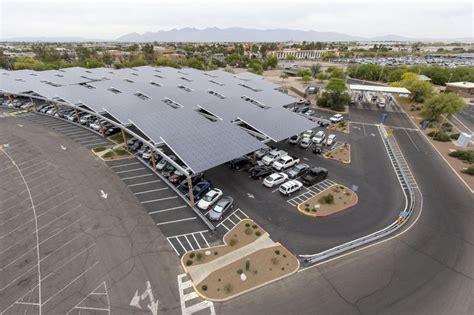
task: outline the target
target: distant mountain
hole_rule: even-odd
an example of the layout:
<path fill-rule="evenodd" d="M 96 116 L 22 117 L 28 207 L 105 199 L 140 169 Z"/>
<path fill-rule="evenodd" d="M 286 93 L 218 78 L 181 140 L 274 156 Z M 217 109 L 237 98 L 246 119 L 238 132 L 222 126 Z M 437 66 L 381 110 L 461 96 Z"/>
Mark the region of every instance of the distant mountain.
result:
<path fill-rule="evenodd" d="M 29 37 L 0 39 L 0 41 L 29 42 L 138 42 L 151 42 L 155 41 L 160 42 L 261 42 L 312 41 L 328 42 L 335 41 L 438 41 L 474 42 L 474 38 L 411 38 L 393 34 L 373 37 L 363 37 L 334 32 L 320 32 L 312 30 L 308 31 L 288 29 L 271 29 L 263 30 L 237 27 L 225 28 L 212 27 L 203 29 L 192 28 L 188 28 L 165 30 L 140 34 L 135 32 L 124 35 L 114 40 L 100 39 L 92 39 L 80 37 Z"/>
<path fill-rule="evenodd" d="M 143 34 L 131 33 L 117 38 L 116 41 L 123 42 L 149 42 L 153 41 L 162 42 L 274 42 L 297 41 L 319 41 L 323 42 L 338 41 L 435 41 L 439 40 L 444 41 L 455 41 L 472 42 L 474 38 L 438 38 L 411 38 L 392 34 L 374 37 L 363 37 L 334 32 L 329 32 L 307 31 L 287 29 L 272 29 L 264 30 L 235 27 L 229 28 L 218 28 L 215 27 L 202 29 L 192 28 L 174 29 L 166 31 L 148 32 Z"/>

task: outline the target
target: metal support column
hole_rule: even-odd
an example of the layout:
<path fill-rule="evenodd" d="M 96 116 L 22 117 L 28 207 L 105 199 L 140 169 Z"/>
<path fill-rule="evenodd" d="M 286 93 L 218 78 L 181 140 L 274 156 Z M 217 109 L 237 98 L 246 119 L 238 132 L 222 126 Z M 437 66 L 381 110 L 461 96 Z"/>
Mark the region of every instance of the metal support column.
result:
<path fill-rule="evenodd" d="M 151 158 L 153 169 L 156 170 L 156 162 L 155 155 L 155 151 L 152 150 L 151 154 Z"/>
<path fill-rule="evenodd" d="M 125 131 L 124 132 L 124 128 L 121 128 L 121 131 L 124 142 L 123 141 L 125 149 L 128 153 L 130 153 L 127 142 L 128 140 L 126 135 L 127 135 Z"/>
<path fill-rule="evenodd" d="M 192 183 L 191 177 L 188 177 L 187 179 L 188 183 L 188 187 L 189 199 L 192 207 L 194 207 L 195 203 L 194 199 Z"/>
<path fill-rule="evenodd" d="M 31 96 L 30 98 L 29 96 L 30 101 L 33 105 L 34 110 L 37 111 L 37 107 L 36 103 Z"/>
<path fill-rule="evenodd" d="M 78 108 L 74 108 L 75 114 L 77 119 L 77 123 L 80 124 L 79 118 L 80 119 L 79 113 L 77 109 Z"/>

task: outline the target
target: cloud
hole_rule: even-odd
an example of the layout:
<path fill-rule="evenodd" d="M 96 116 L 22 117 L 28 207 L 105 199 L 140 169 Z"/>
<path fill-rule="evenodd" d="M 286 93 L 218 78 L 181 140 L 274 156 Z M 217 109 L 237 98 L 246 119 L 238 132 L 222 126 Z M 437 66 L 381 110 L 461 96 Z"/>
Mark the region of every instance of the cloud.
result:
<path fill-rule="evenodd" d="M 469 1 L 451 1 L 439 2 L 415 0 L 411 1 L 367 0 L 353 1 L 283 0 L 219 0 L 177 0 L 143 1 L 81 0 L 53 1 L 49 0 L 27 1 L 19 0 L 13 1 L 5 0 L 0 3 L 0 34 L 1 38 L 31 36 L 78 36 L 102 39 L 113 39 L 126 33 L 135 32 L 141 33 L 175 28 L 192 27 L 202 28 L 209 27 L 228 27 L 237 26 L 263 29 L 272 28 L 287 28 L 323 31 L 332 31 L 362 36 L 373 36 L 389 34 L 397 34 L 412 37 L 466 37 L 473 36 L 473 4 Z"/>

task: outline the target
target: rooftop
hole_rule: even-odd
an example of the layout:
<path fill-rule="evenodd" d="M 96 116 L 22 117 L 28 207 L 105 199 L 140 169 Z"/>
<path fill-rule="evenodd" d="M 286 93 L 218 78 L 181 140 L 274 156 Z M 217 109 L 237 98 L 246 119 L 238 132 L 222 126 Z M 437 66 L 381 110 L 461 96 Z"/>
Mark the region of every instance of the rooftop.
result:
<path fill-rule="evenodd" d="M 474 84 L 473 82 L 469 82 L 463 81 L 465 82 L 456 82 L 446 83 L 447 86 L 450 86 L 462 88 L 474 88 Z"/>
<path fill-rule="evenodd" d="M 410 94 L 410 91 L 405 88 L 399 87 L 380 86 L 364 85 L 350 84 L 349 87 L 350 90 L 357 90 L 361 91 L 378 92 L 395 93 L 402 94 Z"/>

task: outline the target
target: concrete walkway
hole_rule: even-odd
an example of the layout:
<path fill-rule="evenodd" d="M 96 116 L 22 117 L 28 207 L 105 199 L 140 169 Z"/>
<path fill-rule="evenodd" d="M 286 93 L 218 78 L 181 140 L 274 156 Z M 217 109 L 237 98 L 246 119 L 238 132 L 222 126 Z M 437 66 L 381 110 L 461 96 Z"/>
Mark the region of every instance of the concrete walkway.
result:
<path fill-rule="evenodd" d="M 255 252 L 263 249 L 278 246 L 279 244 L 270 239 L 269 234 L 265 233 L 256 240 L 255 241 L 214 260 L 200 265 L 186 267 L 188 272 L 192 279 L 195 285 L 201 282 L 213 272 Z"/>

